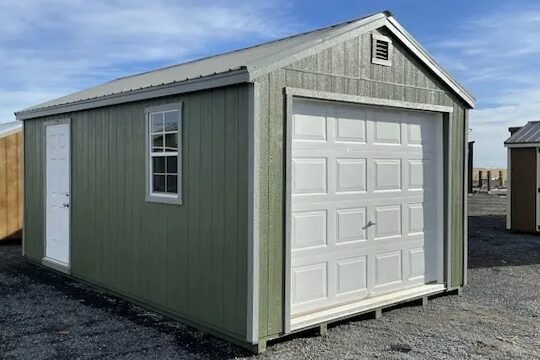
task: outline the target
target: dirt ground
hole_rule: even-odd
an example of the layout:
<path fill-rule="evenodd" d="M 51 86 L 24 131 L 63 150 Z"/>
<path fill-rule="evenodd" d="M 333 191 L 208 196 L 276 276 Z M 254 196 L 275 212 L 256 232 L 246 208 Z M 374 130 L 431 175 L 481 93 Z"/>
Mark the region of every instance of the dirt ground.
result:
<path fill-rule="evenodd" d="M 322 337 L 306 333 L 272 344 L 261 359 L 475 359 L 540 359 L 540 237 L 509 233 L 504 228 L 504 216 L 477 215 L 469 218 L 470 229 L 469 260 L 469 283 L 461 296 L 444 296 L 431 300 L 426 308 L 419 306 L 407 306 L 385 311 L 379 320 L 354 319 L 331 326 L 327 335 Z M 20 255 L 20 244 L 0 245 L 0 359 L 93 359 L 97 358 L 134 359 L 215 359 L 251 358 L 251 354 L 235 346 L 115 298 L 102 294 L 53 272 L 41 269 L 26 262 Z"/>

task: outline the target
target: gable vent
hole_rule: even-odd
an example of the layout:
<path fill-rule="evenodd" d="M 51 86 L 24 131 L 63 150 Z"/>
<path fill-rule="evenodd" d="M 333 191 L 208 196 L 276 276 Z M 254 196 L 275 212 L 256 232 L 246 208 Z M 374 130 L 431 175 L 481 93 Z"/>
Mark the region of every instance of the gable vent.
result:
<path fill-rule="evenodd" d="M 389 38 L 378 34 L 372 34 L 372 63 L 387 66 L 391 66 L 391 62 L 392 42 Z"/>

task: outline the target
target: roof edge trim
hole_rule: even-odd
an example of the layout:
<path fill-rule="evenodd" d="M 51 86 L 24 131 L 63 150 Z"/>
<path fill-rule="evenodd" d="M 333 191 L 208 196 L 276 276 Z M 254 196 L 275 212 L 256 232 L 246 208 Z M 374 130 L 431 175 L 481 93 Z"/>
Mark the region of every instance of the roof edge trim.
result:
<path fill-rule="evenodd" d="M 25 111 L 15 112 L 16 120 L 28 120 L 41 117 L 57 115 L 66 113 L 119 104 L 185 93 L 203 90 L 230 85 L 249 82 L 249 74 L 247 68 L 242 68 L 224 73 L 168 84 L 110 95 L 106 95 L 102 97 L 48 107 Z"/>
<path fill-rule="evenodd" d="M 436 61 L 414 38 L 410 33 L 405 30 L 393 16 L 388 16 L 386 27 L 410 50 L 442 80 L 460 97 L 472 108 L 475 108 L 475 98 L 451 76 Z"/>
<path fill-rule="evenodd" d="M 506 143 L 505 141 L 504 146 L 504 147 L 509 148 L 540 148 L 540 142 L 521 143 Z"/>

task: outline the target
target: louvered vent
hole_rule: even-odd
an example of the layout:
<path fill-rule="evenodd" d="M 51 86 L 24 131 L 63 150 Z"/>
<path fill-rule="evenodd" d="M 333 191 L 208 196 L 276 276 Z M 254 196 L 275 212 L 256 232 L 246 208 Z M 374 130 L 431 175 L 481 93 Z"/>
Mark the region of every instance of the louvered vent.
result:
<path fill-rule="evenodd" d="M 391 66 L 392 41 L 388 37 L 376 34 L 372 34 L 372 63 L 387 66 Z"/>
<path fill-rule="evenodd" d="M 375 58 L 380 60 L 384 60 L 388 61 L 389 59 L 389 44 L 387 41 L 381 40 L 375 40 Z"/>

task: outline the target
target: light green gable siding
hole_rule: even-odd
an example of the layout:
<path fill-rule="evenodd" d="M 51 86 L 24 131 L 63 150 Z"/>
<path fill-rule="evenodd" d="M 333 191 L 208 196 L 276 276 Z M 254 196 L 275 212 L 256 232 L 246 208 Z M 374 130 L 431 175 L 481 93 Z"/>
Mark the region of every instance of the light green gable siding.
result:
<path fill-rule="evenodd" d="M 391 67 L 371 64 L 371 34 L 363 34 L 308 57 L 282 69 L 273 72 L 258 79 L 259 97 L 259 139 L 260 156 L 259 191 L 260 293 L 259 306 L 260 310 L 259 325 L 260 338 L 273 337 L 283 331 L 284 237 L 284 98 L 283 87 L 288 87 L 422 103 L 454 107 L 451 135 L 452 149 L 451 160 L 453 175 L 451 186 L 451 227 L 452 231 L 451 248 L 451 259 L 452 286 L 458 286 L 462 284 L 463 238 L 463 206 L 464 126 L 465 105 L 459 101 L 409 52 L 394 39 L 394 50 Z M 392 36 L 383 31 L 383 35 Z"/>
<path fill-rule="evenodd" d="M 248 127 L 248 85 L 239 85 L 179 96 L 119 105 L 64 115 L 59 118 L 71 118 L 72 143 L 71 212 L 72 272 L 74 276 L 116 292 L 228 337 L 242 340 L 246 338 L 247 311 Z M 183 206 L 145 202 L 145 107 L 183 101 Z M 44 206 L 43 202 L 44 146 L 43 119 L 25 121 L 26 187 L 26 214 L 25 250 L 28 257 L 38 261 L 43 257 Z"/>

